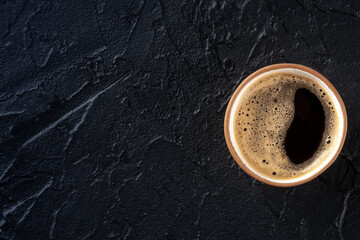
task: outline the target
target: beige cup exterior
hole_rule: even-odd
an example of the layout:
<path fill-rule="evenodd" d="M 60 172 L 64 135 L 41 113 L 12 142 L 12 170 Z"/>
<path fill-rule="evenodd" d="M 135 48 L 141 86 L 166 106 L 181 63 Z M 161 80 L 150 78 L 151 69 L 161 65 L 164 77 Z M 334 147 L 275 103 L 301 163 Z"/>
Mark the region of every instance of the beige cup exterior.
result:
<path fill-rule="evenodd" d="M 326 78 L 316 71 L 308 67 L 298 64 L 282 63 L 267 66 L 256 71 L 246 78 L 238 87 L 233 94 L 228 104 L 226 111 L 224 123 L 224 127 L 225 139 L 230 152 L 234 159 L 241 168 L 248 174 L 259 181 L 271 185 L 279 187 L 290 187 L 300 185 L 310 181 L 318 176 L 322 173 L 335 161 L 339 154 L 344 144 L 347 130 L 347 116 L 345 106 L 339 94 L 334 87 Z M 316 77 L 322 81 L 330 90 L 336 97 L 332 100 L 338 102 L 340 106 L 340 110 L 342 114 L 343 120 L 343 125 L 338 127 L 342 128 L 342 136 L 340 136 L 340 143 L 337 148 L 333 150 L 335 153 L 331 159 L 326 159 L 326 164 L 322 165 L 322 167 L 312 174 L 309 175 L 305 178 L 300 179 L 289 182 L 276 180 L 272 180 L 263 176 L 255 171 L 250 169 L 247 165 L 244 158 L 240 156 L 236 151 L 234 145 L 236 145 L 231 138 L 230 133 L 232 127 L 230 124 L 230 117 L 232 109 L 237 107 L 233 104 L 243 88 L 248 84 L 255 78 L 260 75 L 267 72 L 275 70 L 280 70 L 283 69 L 295 69 L 303 71 L 308 73 Z"/>

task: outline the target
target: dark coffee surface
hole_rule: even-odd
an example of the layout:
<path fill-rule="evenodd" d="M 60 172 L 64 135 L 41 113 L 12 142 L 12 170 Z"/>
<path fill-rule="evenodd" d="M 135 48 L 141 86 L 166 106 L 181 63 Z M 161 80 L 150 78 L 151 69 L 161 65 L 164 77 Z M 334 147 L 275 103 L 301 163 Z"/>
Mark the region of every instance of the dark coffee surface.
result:
<path fill-rule="evenodd" d="M 287 155 L 292 162 L 296 164 L 302 163 L 311 158 L 318 149 L 322 140 L 325 127 L 325 113 L 321 103 L 317 96 L 307 89 L 301 88 L 296 91 L 294 100 L 295 110 L 294 117 L 290 126 L 286 133 L 285 142 L 285 150 Z"/>
<path fill-rule="evenodd" d="M 1 1 L 0 11 L 0 239 L 72 239 L 170 239 L 359 239 L 360 179 L 360 108 L 359 76 L 360 56 L 360 6 L 358 1 L 184 1 L 180 0 L 158 1 L 20 1 Z M 233 160 L 226 146 L 223 133 L 223 120 L 227 103 L 233 92 L 244 78 L 261 67 L 280 62 L 300 63 L 316 69 L 330 80 L 342 96 L 349 114 L 349 129 L 344 148 L 334 165 L 318 178 L 302 186 L 284 189 L 268 186 L 255 181 L 240 169 Z"/>

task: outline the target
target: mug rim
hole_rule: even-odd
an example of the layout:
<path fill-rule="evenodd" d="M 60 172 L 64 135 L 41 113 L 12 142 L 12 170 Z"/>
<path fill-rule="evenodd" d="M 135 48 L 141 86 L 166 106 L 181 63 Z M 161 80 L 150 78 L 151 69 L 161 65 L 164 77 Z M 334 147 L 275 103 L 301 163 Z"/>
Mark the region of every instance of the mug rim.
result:
<path fill-rule="evenodd" d="M 232 156 L 238 165 L 249 175 L 255 179 L 266 184 L 278 187 L 291 187 L 300 185 L 310 181 L 317 177 L 321 174 L 329 167 L 330 167 L 337 158 L 341 151 L 343 147 L 345 140 L 347 132 L 347 114 L 345 106 L 343 101 L 340 95 L 330 81 L 321 74 L 315 70 L 309 67 L 300 64 L 288 63 L 280 63 L 266 66 L 257 70 L 244 79 L 239 85 L 234 92 L 227 106 L 224 121 L 224 131 L 226 143 L 229 150 Z M 317 172 L 313 174 L 307 178 L 292 182 L 280 182 L 271 181 L 257 174 L 248 168 L 241 158 L 236 152 L 230 137 L 230 115 L 232 108 L 233 110 L 235 100 L 243 88 L 249 83 L 256 77 L 264 73 L 275 70 L 283 69 L 284 68 L 291 68 L 298 69 L 311 74 L 318 78 L 327 85 L 334 94 L 337 100 L 340 105 L 343 117 L 343 132 L 340 143 L 333 157 Z"/>

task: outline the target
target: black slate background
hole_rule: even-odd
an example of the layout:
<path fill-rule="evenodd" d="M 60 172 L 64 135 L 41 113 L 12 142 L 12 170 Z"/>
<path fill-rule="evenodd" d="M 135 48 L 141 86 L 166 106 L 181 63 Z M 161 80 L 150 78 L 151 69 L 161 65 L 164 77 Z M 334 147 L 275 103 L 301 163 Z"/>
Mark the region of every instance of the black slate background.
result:
<path fill-rule="evenodd" d="M 140 1 L 26 1 L 0 1 L 0 239 L 360 239 L 360 195 L 359 122 L 360 1 L 258 1 L 254 0 L 238 1 L 182 1 L 178 0 Z M 316 69 L 327 77 L 339 91 L 347 107 L 349 122 L 349 131 L 343 151 L 333 166 L 318 178 L 302 186 L 291 188 L 276 188 L 259 183 L 248 176 L 235 164 L 226 146 L 223 134 L 223 119 L 227 103 L 233 91 L 246 76 L 261 67 L 280 62 L 300 63 Z"/>

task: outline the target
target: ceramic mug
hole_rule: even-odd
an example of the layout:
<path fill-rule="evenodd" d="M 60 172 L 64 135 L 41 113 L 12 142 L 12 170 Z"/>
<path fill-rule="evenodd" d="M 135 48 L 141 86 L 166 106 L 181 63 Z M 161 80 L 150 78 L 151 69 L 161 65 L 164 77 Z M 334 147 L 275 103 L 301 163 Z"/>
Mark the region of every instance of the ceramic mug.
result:
<path fill-rule="evenodd" d="M 226 142 L 232 156 L 237 163 L 247 174 L 261 182 L 278 187 L 289 187 L 303 184 L 315 178 L 325 171 L 336 159 L 341 150 L 345 140 L 347 129 L 347 116 L 345 106 L 339 94 L 331 83 L 322 75 L 316 71 L 308 67 L 297 64 L 283 63 L 266 66 L 249 75 L 238 87 L 233 94 L 228 104 L 226 111 L 224 123 L 224 129 Z M 329 95 L 329 96 L 334 103 L 334 107 L 338 114 L 338 130 L 335 137 L 336 141 L 331 149 L 328 157 L 324 159 L 310 171 L 302 176 L 283 180 L 266 176 L 252 167 L 242 153 L 235 138 L 235 129 L 234 122 L 237 106 L 246 90 L 253 82 L 262 77 L 275 72 L 290 73 L 302 76 L 317 82 Z"/>

